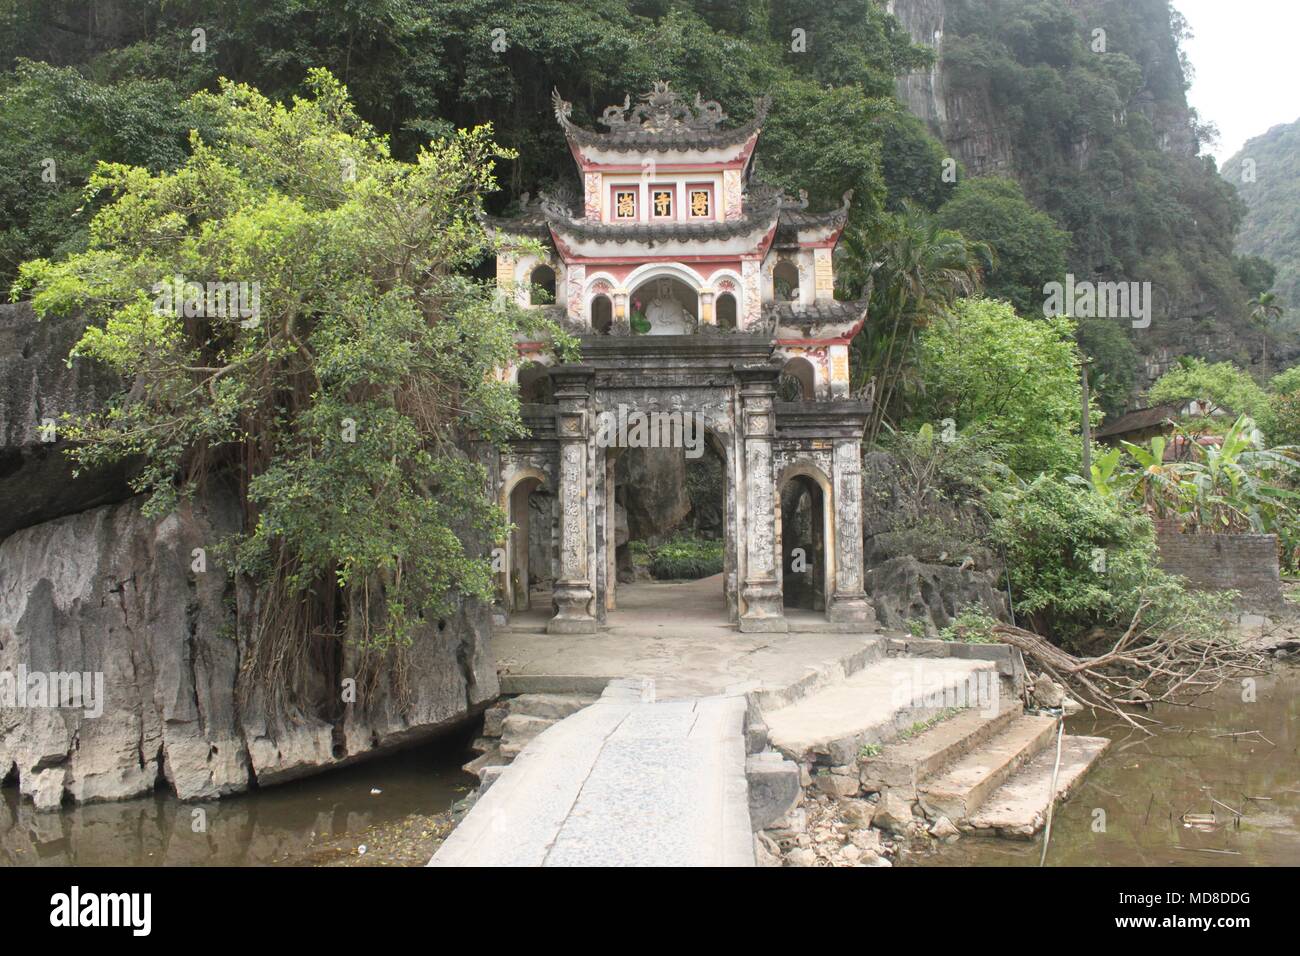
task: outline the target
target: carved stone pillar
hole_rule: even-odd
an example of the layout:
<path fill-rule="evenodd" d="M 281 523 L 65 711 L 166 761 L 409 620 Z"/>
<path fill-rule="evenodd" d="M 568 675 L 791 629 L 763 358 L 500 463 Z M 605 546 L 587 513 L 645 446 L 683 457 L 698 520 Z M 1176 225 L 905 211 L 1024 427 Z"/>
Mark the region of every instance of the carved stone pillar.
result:
<path fill-rule="evenodd" d="M 783 632 L 789 629 L 783 613 L 782 591 L 777 577 L 775 480 L 773 470 L 773 439 L 775 431 L 775 414 L 773 406 L 780 370 L 771 366 L 736 369 L 741 385 L 741 427 L 744 463 L 745 525 L 746 569 L 742 588 L 743 610 L 738 621 L 741 632 Z"/>
<path fill-rule="evenodd" d="M 861 460 L 861 438 L 840 438 L 835 441 L 833 455 L 833 491 L 835 507 L 834 515 L 836 548 L 833 598 L 828 608 L 828 620 L 833 623 L 860 623 L 864 629 L 874 629 L 877 624 L 873 607 L 864 593 Z"/>
<path fill-rule="evenodd" d="M 559 576 L 552 593 L 558 610 L 546 627 L 549 633 L 594 633 L 597 622 L 593 615 L 592 556 L 588 518 L 590 497 L 589 438 L 591 424 L 590 393 L 594 370 L 577 366 L 563 366 L 552 371 L 558 407 L 557 418 L 560 465 L 558 480 L 560 507 L 559 538 Z"/>

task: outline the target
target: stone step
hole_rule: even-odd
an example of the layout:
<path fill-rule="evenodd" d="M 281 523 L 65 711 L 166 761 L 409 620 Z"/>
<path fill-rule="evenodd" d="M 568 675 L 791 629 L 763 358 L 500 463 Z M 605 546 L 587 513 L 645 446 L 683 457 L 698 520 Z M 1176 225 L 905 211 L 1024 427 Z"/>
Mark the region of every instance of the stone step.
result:
<path fill-rule="evenodd" d="M 900 731 L 953 707 L 976 706 L 999 688 L 995 664 L 985 661 L 949 659 L 880 659 L 833 685 L 823 687 L 796 702 L 764 714 L 771 746 L 798 763 L 815 762 L 844 766 L 856 763 L 864 746 L 893 740 Z"/>
<path fill-rule="evenodd" d="M 1030 838 L 1045 826 L 1052 777 L 1056 759 L 1055 738 L 1045 748 L 993 793 L 962 826 L 971 833 L 1009 837 Z M 1090 768 L 1110 744 L 1108 738 L 1066 735 L 1062 740 L 1061 760 L 1054 800 L 1065 800 L 1081 782 Z"/>
<path fill-rule="evenodd" d="M 946 816 L 955 823 L 965 820 L 984 803 L 987 797 L 1054 740 L 1057 719 L 1051 716 L 1021 715 L 975 750 L 966 754 L 942 769 L 938 775 L 918 784 L 918 797 L 930 817 Z"/>
<path fill-rule="evenodd" d="M 484 710 L 483 728 L 481 733 L 483 737 L 492 738 L 498 738 L 502 735 L 503 724 L 510 711 L 507 704 L 497 704 Z"/>
<path fill-rule="evenodd" d="M 597 699 L 595 695 L 558 694 L 539 694 L 532 693 L 519 695 L 508 702 L 509 715 L 526 716 L 553 720 L 566 717 L 594 703 Z"/>
<path fill-rule="evenodd" d="M 496 749 L 481 754 L 463 765 L 461 770 L 479 777 L 481 782 L 485 770 L 490 767 L 499 766 L 505 763 L 507 759 Z"/>
<path fill-rule="evenodd" d="M 896 790 L 906 799 L 915 800 L 918 785 L 1004 730 L 1009 724 L 1023 714 L 1023 704 L 1018 700 L 1001 699 L 996 712 L 990 713 L 991 708 L 968 708 L 913 737 L 886 745 L 877 756 L 864 758 L 860 763 L 860 780 L 866 791 Z"/>
<path fill-rule="evenodd" d="M 526 745 L 543 732 L 558 723 L 555 719 L 512 713 L 503 721 L 499 751 L 505 757 L 512 760 Z"/>

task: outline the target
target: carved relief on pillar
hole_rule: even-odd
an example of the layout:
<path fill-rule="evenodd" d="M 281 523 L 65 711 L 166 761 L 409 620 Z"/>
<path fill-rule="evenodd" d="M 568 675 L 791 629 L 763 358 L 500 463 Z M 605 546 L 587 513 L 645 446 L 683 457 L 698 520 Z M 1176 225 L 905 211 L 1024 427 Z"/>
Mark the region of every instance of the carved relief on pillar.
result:
<path fill-rule="evenodd" d="M 773 405 L 779 370 L 769 366 L 736 369 L 741 383 L 743 452 L 745 465 L 744 475 L 746 564 L 742 595 L 744 605 L 739 623 L 740 631 L 786 631 L 781 589 L 777 575 L 776 538 L 776 498 L 773 445 L 775 426 Z"/>
<path fill-rule="evenodd" d="M 829 373 L 830 391 L 832 399 L 840 399 L 848 397 L 850 389 L 850 371 L 848 346 L 843 344 L 836 344 L 829 347 Z"/>
<path fill-rule="evenodd" d="M 761 284 L 761 267 L 759 261 L 753 258 L 747 258 L 742 261 L 742 282 L 744 293 L 743 319 L 740 324 L 743 329 L 750 329 L 758 326 L 761 319 L 762 309 Z"/>
<path fill-rule="evenodd" d="M 584 287 L 586 283 L 586 265 L 572 264 L 566 268 L 566 305 L 568 317 L 572 320 L 583 320 L 586 315 L 584 299 Z"/>
<path fill-rule="evenodd" d="M 877 623 L 872 605 L 868 602 L 864 591 L 861 460 L 861 438 L 836 440 L 834 451 L 833 482 L 835 502 L 834 517 L 836 532 L 835 594 L 828 610 L 828 619 L 834 623 L 848 622 L 859 623 L 866 627 L 875 627 Z"/>
<path fill-rule="evenodd" d="M 559 576 L 552 593 L 558 611 L 548 624 L 548 631 L 554 633 L 590 633 L 595 631 L 596 621 L 592 613 L 594 594 L 591 581 L 592 551 L 589 535 L 588 511 L 590 502 L 589 471 L 590 387 L 594 371 L 580 367 L 566 366 L 553 371 L 557 405 L 556 430 L 560 445 L 559 502 Z"/>
<path fill-rule="evenodd" d="M 598 222 L 601 218 L 601 174 L 588 171 L 584 176 L 584 212 L 586 219 Z"/>
<path fill-rule="evenodd" d="M 737 220 L 743 215 L 742 202 L 743 186 L 741 169 L 728 169 L 723 171 L 723 208 L 725 220 Z"/>
<path fill-rule="evenodd" d="M 816 248 L 814 252 L 815 300 L 820 301 L 833 299 L 834 285 L 832 254 L 832 250 L 828 248 Z"/>

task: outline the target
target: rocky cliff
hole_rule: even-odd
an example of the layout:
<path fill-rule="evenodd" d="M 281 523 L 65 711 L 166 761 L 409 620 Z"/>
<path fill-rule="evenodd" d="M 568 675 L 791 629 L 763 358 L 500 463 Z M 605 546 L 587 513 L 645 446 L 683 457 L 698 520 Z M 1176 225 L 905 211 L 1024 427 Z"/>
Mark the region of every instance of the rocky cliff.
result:
<path fill-rule="evenodd" d="M 916 42 L 937 51 L 933 68 L 899 79 L 896 92 L 912 113 L 924 120 L 967 175 L 1007 175 L 1017 179 L 1032 203 L 1050 214 L 1071 236 L 1067 270 L 1082 280 L 1151 283 L 1154 322 L 1130 336 L 1146 363 L 1138 370 L 1144 383 L 1164 371 L 1177 356 L 1190 353 L 1249 365 L 1259 354 L 1247 320 L 1246 292 L 1235 274 L 1232 245 L 1241 214 L 1235 198 L 1199 151 L 1204 132 L 1186 100 L 1185 67 L 1180 48 L 1185 24 L 1168 0 L 893 0 L 887 5 Z"/>
<path fill-rule="evenodd" d="M 294 703 L 268 700 L 250 674 L 250 650 L 241 637 L 260 612 L 255 588 L 235 582 L 209 554 L 220 539 L 239 529 L 240 510 L 235 493 L 214 484 L 166 518 L 145 517 L 140 497 L 128 497 L 122 475 L 70 477 L 58 443 L 45 443 L 29 423 L 55 412 L 86 410 L 117 386 L 76 363 L 70 368 L 61 360 L 79 330 L 75 323 L 40 326 L 11 310 L 0 316 L 0 334 L 19 346 L 0 371 L 4 400 L 0 407 L 1 500 L 8 503 L 0 546 L 0 779 L 16 783 L 41 808 L 132 797 L 165 785 L 183 799 L 208 799 L 338 766 L 428 737 L 461 721 L 499 695 L 486 607 L 461 601 L 453 615 L 421 626 L 410 645 L 367 669 L 352 650 L 330 640 L 311 656 L 303 690 Z M 35 694 L 42 681 L 53 687 L 73 674 L 86 676 L 86 683 L 55 702 Z M 343 680 L 357 680 L 355 700 L 345 700 Z M 30 692 L 24 701 L 15 695 L 19 680 Z"/>
<path fill-rule="evenodd" d="M 122 386 L 112 375 L 84 360 L 68 360 L 69 351 L 81 336 L 85 324 L 75 318 L 50 318 L 38 322 L 28 304 L 0 304 L 0 539 L 22 527 L 99 504 L 122 500 L 130 494 L 127 482 L 128 468 L 117 468 L 73 478 L 73 465 L 64 454 L 67 444 L 60 432 L 62 415 L 90 412 Z"/>

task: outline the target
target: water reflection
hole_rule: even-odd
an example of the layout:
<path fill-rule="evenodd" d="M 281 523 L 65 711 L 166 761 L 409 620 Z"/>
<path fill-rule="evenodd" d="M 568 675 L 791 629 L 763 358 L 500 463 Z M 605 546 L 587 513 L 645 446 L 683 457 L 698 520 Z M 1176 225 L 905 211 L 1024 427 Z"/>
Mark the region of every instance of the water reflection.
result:
<path fill-rule="evenodd" d="M 411 814 L 431 814 L 444 811 L 477 782 L 459 769 L 466 758 L 463 739 L 455 738 L 408 750 L 382 759 L 228 799 L 204 803 L 183 803 L 165 796 L 66 808 L 58 812 L 38 812 L 11 787 L 0 791 L 0 864 L 53 866 L 258 865 L 303 862 L 321 842 L 362 833 L 369 827 L 394 821 Z M 206 832 L 195 832 L 196 810 L 206 815 Z"/>
<path fill-rule="evenodd" d="M 1159 707 L 1155 715 L 1168 725 L 1155 739 L 1133 731 L 1120 719 L 1080 714 L 1068 721 L 1067 732 L 1108 736 L 1115 742 L 1069 801 L 1057 808 L 1048 855 L 1048 865 L 1223 866 L 1300 865 L 1300 672 L 1289 668 L 1274 676 L 1257 679 L 1255 701 L 1243 700 L 1243 686 L 1233 683 L 1189 708 Z M 911 857 L 907 862 L 918 865 L 1038 865 L 1042 844 L 964 836 L 958 843 Z M 1213 828 L 1188 827 L 1182 819 L 1185 814 L 1216 816 Z"/>

